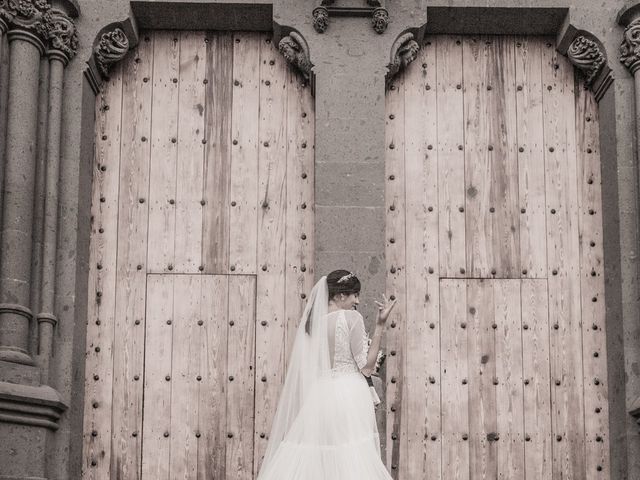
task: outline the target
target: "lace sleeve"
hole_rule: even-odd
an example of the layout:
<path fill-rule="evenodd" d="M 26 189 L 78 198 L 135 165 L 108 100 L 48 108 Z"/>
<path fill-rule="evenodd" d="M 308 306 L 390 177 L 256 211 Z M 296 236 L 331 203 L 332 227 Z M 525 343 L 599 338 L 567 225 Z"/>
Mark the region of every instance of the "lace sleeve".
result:
<path fill-rule="evenodd" d="M 352 318 L 350 324 L 351 325 L 350 332 L 350 346 L 353 357 L 359 369 L 361 369 L 366 365 L 369 347 L 368 336 L 365 329 L 362 315 L 354 310 L 353 320 Z"/>

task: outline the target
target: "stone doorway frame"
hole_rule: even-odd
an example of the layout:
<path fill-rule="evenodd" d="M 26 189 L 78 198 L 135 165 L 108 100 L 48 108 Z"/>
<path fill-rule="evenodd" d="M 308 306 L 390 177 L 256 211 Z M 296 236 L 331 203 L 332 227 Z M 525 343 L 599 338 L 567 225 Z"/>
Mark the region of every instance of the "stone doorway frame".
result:
<path fill-rule="evenodd" d="M 599 104 L 605 263 L 607 320 L 608 356 L 611 450 L 626 451 L 626 420 L 620 412 L 626 412 L 624 389 L 616 391 L 610 385 L 624 385 L 625 365 L 622 345 L 624 335 L 620 259 L 620 209 L 618 193 L 616 129 L 616 108 L 612 72 L 603 42 L 573 17 L 571 7 L 530 8 L 524 7 L 435 7 L 427 7 L 418 22 L 406 10 L 399 16 L 406 24 L 404 29 L 392 39 L 387 68 L 391 70 L 398 51 L 396 42 L 402 34 L 410 33 L 419 44 L 427 33 L 474 34 L 550 35 L 557 39 L 558 51 L 569 58 L 581 75 L 586 75 Z M 210 2 L 203 0 L 188 4 L 178 1 L 130 1 L 127 15 L 108 21 L 96 34 L 87 68 L 84 72 L 81 119 L 81 154 L 80 177 L 81 191 L 91 190 L 91 169 L 93 150 L 95 111 L 94 99 L 110 65 L 119 61 L 139 42 L 139 31 L 143 29 L 274 31 L 275 42 L 294 31 L 306 42 L 308 50 L 307 60 L 311 69 L 314 60 L 317 36 L 313 30 L 311 14 L 314 5 L 297 6 L 297 1 L 282 1 L 278 9 L 268 2 L 242 3 Z M 86 331 L 82 317 L 89 299 L 83 294 L 77 297 L 73 362 L 82 362 L 73 390 L 82 392 L 76 405 L 83 405 L 84 385 L 84 370 L 83 357 Z M 69 471 L 72 477 L 79 476 L 82 459 L 82 410 L 69 413 L 71 428 L 65 440 L 72 449 Z M 86 228 L 78 232 L 78 245 L 85 246 L 78 254 L 77 263 L 87 265 L 90 228 L 88 222 Z M 611 455 L 611 472 L 626 471 L 626 454 Z M 90 204 L 79 202 L 79 218 L 89 219 Z M 316 192 L 332 179 L 316 177 Z M 323 218 L 316 218 L 316 236 L 322 236 Z M 86 274 L 77 284 L 78 292 L 86 288 Z M 394 6 L 389 6 L 390 17 L 394 17 Z M 327 129 L 316 134 L 329 135 L 331 130 Z M 312 70 L 309 75 L 313 86 L 315 74 Z M 322 265 L 323 261 L 316 253 L 317 264 Z M 383 260 L 382 273 L 387 272 Z"/>

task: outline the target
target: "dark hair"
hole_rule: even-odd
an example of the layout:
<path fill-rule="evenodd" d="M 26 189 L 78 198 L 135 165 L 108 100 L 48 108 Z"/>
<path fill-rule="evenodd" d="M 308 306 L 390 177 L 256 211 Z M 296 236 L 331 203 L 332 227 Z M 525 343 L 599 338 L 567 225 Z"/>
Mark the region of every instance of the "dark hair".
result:
<path fill-rule="evenodd" d="M 349 295 L 355 293 L 359 293 L 361 289 L 361 284 L 358 278 L 350 272 L 345 270 L 335 270 L 327 275 L 327 283 L 329 300 L 333 299 L 336 295 L 341 294 Z M 310 309 L 305 324 L 305 330 L 307 334 L 310 334 L 311 328 L 311 317 L 312 309 Z"/>
<path fill-rule="evenodd" d="M 346 270 L 335 270 L 327 275 L 327 280 L 329 299 L 333 299 L 338 294 L 342 293 L 348 295 L 355 293 L 359 293 L 361 289 L 361 284 L 359 280 L 355 275 Z M 344 279 L 343 282 L 339 280 Z"/>

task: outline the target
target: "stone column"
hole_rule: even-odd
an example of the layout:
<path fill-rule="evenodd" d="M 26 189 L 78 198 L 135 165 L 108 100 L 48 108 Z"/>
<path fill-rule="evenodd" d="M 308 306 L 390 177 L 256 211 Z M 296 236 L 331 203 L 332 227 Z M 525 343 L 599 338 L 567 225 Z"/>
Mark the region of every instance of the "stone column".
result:
<path fill-rule="evenodd" d="M 620 61 L 628 70 L 633 77 L 634 83 L 635 111 L 635 137 L 636 143 L 635 147 L 636 163 L 640 157 L 640 22 L 640 3 L 620 11 L 618 18 L 618 22 L 625 27 L 623 40 L 620 47 Z M 635 423 L 640 424 L 640 386 L 637 381 L 637 376 L 627 374 L 626 391 L 626 406 L 630 417 L 627 426 L 627 443 L 628 447 L 627 456 L 630 462 L 629 467 L 631 471 L 638 466 L 637 459 L 638 446 L 640 446 L 640 439 L 637 435 Z M 637 339 L 640 334 L 640 324 L 637 318 L 626 318 L 624 327 L 625 345 L 624 352 L 626 372 L 634 370 L 640 358 L 638 354 Z"/>
<path fill-rule="evenodd" d="M 58 192 L 60 164 L 60 148 L 62 121 L 62 100 L 64 77 L 64 69 L 77 50 L 77 37 L 74 23 L 64 12 L 52 9 L 52 19 L 50 35 L 51 43 L 47 54 L 49 61 L 49 84 L 47 137 L 46 186 L 44 218 L 44 234 L 42 264 L 42 288 L 40 293 L 41 305 L 40 312 L 37 316 L 39 334 L 38 339 L 39 363 L 42 369 L 42 383 L 48 383 L 49 363 L 53 346 L 53 332 L 58 320 L 54 314 L 56 265 L 56 257 L 58 226 Z"/>
<path fill-rule="evenodd" d="M 624 39 L 620 48 L 620 60 L 634 78 L 635 93 L 636 133 L 636 151 L 640 153 L 640 74 L 637 73 L 640 68 L 640 8 L 638 8 L 634 15 L 631 9 L 627 13 L 627 19 L 628 23 L 625 24 Z"/>
<path fill-rule="evenodd" d="M 0 244 L 0 360 L 33 365 L 29 347 L 29 332 L 32 316 L 30 300 L 32 239 L 38 103 L 38 82 L 41 56 L 44 52 L 50 18 L 50 7 L 47 3 L 35 1 L 31 2 L 10 3 L 7 8 L 14 8 L 14 18 L 8 33 L 10 62 L 9 69 L 9 99 L 7 107 L 8 123 L 6 132 L 3 210 L 2 219 L 2 238 Z"/>
<path fill-rule="evenodd" d="M 0 225 L 2 225 L 2 216 L 4 173 L 4 148 L 2 147 L 6 142 L 7 111 L 8 93 L 8 79 L 9 65 L 8 42 L 6 34 L 9 28 L 9 24 L 11 17 L 8 12 L 0 7 Z M 0 242 L 2 237 L 2 231 L 0 227 Z"/>
<path fill-rule="evenodd" d="M 30 291 L 30 307 L 33 313 L 40 311 L 40 294 L 42 287 L 42 263 L 44 215 L 44 203 L 46 175 L 48 100 L 49 78 L 49 59 L 43 55 L 40 62 L 38 105 L 38 127 L 35 177 L 32 246 L 31 286 Z M 37 352 L 37 334 L 35 322 L 32 323 L 30 330 L 30 352 Z"/>

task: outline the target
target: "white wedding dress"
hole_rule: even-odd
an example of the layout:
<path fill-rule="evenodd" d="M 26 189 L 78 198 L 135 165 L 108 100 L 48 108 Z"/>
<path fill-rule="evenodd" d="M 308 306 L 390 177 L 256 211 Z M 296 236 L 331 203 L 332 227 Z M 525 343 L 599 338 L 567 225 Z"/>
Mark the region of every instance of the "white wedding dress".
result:
<path fill-rule="evenodd" d="M 375 418 L 373 400 L 366 380 L 359 370 L 366 365 L 368 350 L 367 337 L 362 316 L 356 310 L 337 310 L 326 315 L 326 323 L 330 355 L 332 359 L 330 371 L 324 372 L 312 386 L 290 428 L 283 438 L 269 462 L 260 473 L 259 480 L 392 480 L 380 457 L 380 441 Z"/>

